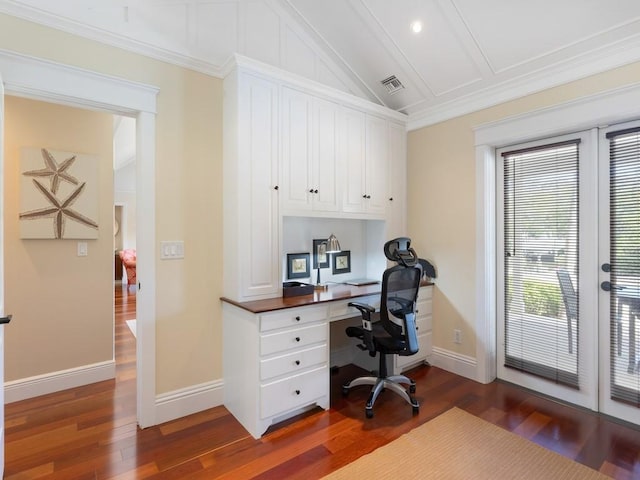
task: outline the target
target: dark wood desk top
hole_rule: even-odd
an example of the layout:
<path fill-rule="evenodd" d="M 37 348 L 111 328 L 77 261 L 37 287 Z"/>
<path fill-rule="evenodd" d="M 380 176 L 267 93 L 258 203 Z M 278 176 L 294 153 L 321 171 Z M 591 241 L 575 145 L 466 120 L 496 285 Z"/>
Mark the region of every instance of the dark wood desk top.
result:
<path fill-rule="evenodd" d="M 306 306 L 340 300 L 346 300 L 369 295 L 381 294 L 381 283 L 363 286 L 354 286 L 342 284 L 330 284 L 326 290 L 316 290 L 312 294 L 283 298 L 285 297 L 277 297 L 268 299 L 243 302 L 239 302 L 225 297 L 221 297 L 222 301 L 236 306 L 255 314 L 295 307 Z M 433 283 L 422 281 L 421 286 L 433 285 Z"/>

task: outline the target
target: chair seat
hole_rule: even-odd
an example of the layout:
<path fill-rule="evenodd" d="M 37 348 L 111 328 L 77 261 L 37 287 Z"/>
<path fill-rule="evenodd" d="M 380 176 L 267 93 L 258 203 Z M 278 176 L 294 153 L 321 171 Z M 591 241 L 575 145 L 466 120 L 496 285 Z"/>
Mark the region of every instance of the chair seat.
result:
<path fill-rule="evenodd" d="M 407 353 L 406 343 L 405 341 L 392 337 L 384 328 L 381 322 L 377 321 L 372 324 L 372 332 L 374 343 L 376 346 L 376 351 L 379 351 L 385 354 L 397 354 L 402 356 Z M 346 333 L 348 337 L 357 338 L 363 341 L 365 332 L 362 327 L 352 326 L 346 328 Z"/>

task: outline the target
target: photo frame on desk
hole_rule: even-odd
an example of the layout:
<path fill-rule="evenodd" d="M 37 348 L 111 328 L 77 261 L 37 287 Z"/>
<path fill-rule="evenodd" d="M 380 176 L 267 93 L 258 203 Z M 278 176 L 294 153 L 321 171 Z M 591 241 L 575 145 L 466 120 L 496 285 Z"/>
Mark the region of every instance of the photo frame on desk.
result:
<path fill-rule="evenodd" d="M 318 269 L 329 268 L 330 262 L 329 254 L 326 253 L 327 241 L 326 239 L 313 239 L 313 268 Z"/>
<path fill-rule="evenodd" d="M 297 253 L 293 254 L 287 254 L 287 278 L 289 279 L 306 278 L 310 277 L 310 257 L 309 253 Z"/>
<path fill-rule="evenodd" d="M 340 274 L 347 273 L 351 272 L 351 258 L 350 251 L 345 250 L 340 252 L 333 254 L 333 268 L 332 272 L 335 276 L 335 274 Z"/>

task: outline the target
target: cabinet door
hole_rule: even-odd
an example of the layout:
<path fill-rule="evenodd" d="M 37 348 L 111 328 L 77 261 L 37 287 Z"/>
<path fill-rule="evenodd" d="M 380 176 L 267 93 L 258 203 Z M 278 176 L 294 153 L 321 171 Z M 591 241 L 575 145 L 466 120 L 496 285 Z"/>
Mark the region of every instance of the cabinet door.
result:
<path fill-rule="evenodd" d="M 387 233 L 386 238 L 394 238 L 406 236 L 406 185 L 407 181 L 406 176 L 406 131 L 404 126 L 390 122 L 389 127 L 389 145 L 387 211 Z"/>
<path fill-rule="evenodd" d="M 278 98 L 277 85 L 261 78 L 250 75 L 243 75 L 240 87 L 239 130 L 238 167 L 242 175 L 239 179 L 238 212 L 240 219 L 237 239 L 241 285 L 245 299 L 250 297 L 277 294 L 280 284 L 278 228 L 278 201 L 277 192 L 274 188 L 277 184 L 277 160 L 278 144 L 277 140 Z"/>
<path fill-rule="evenodd" d="M 344 163 L 344 180 L 343 211 L 351 213 L 362 213 L 364 210 L 364 202 L 366 194 L 365 189 L 365 163 L 366 139 L 365 132 L 366 128 L 365 119 L 365 114 L 356 110 L 344 108 L 344 138 L 342 139 L 343 145 Z"/>
<path fill-rule="evenodd" d="M 366 166 L 365 171 L 366 179 L 365 183 L 366 187 L 366 200 L 365 204 L 367 213 L 379 215 L 383 217 L 386 211 L 388 199 L 387 194 L 387 175 L 388 153 L 388 128 L 387 121 L 377 117 L 367 116 L 366 135 Z"/>
<path fill-rule="evenodd" d="M 340 209 L 340 186 L 337 178 L 342 178 L 341 172 L 337 172 L 338 164 L 338 139 L 339 117 L 339 106 L 335 103 L 314 98 L 313 107 L 313 141 L 312 164 L 312 182 L 310 186 L 313 190 L 313 207 L 314 211 L 335 212 Z"/>
<path fill-rule="evenodd" d="M 281 113 L 282 117 L 281 140 L 281 182 L 280 186 L 281 206 L 283 210 L 305 211 L 312 209 L 313 191 L 314 187 L 311 182 L 312 173 L 311 168 L 311 118 L 312 98 L 308 95 L 293 89 L 284 87 L 282 91 Z"/>

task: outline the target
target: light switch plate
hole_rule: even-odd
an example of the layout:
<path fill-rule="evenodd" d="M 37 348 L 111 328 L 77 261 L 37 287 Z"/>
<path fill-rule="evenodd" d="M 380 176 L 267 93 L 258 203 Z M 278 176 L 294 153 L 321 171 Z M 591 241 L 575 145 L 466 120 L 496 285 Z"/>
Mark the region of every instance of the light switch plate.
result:
<path fill-rule="evenodd" d="M 88 246 L 87 242 L 78 242 L 77 245 L 77 256 L 81 257 L 83 256 L 87 256 L 88 254 Z"/>
<path fill-rule="evenodd" d="M 160 241 L 160 259 L 180 259 L 184 258 L 184 241 Z"/>

